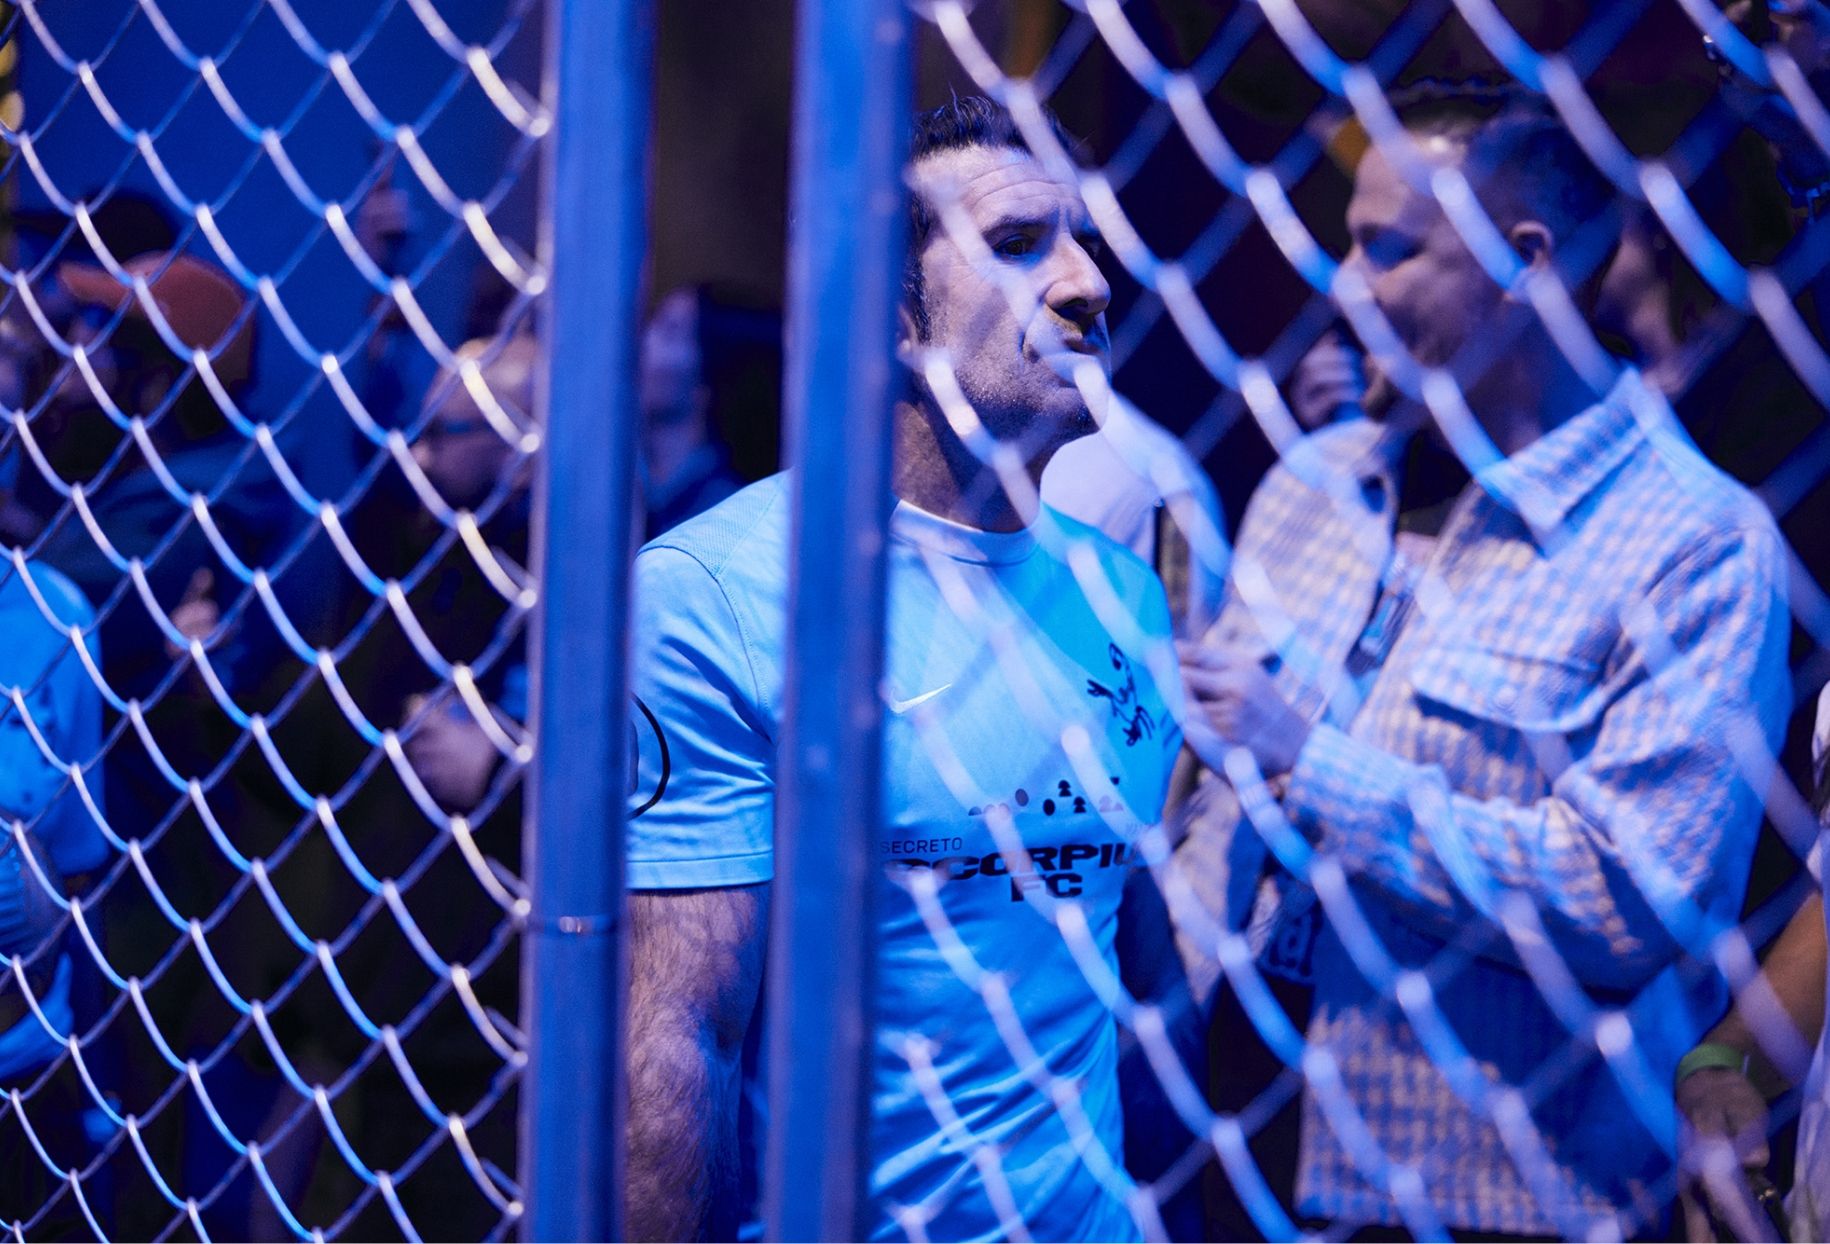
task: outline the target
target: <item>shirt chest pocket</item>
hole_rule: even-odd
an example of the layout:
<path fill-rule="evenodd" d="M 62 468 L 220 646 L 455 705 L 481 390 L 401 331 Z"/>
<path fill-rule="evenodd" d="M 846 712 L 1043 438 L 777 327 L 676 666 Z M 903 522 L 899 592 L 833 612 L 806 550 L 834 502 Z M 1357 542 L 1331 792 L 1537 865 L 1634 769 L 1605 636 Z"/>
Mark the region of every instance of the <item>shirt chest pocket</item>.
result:
<path fill-rule="evenodd" d="M 1609 694 L 1601 664 L 1579 655 L 1509 650 L 1464 643 L 1422 653 L 1411 672 L 1411 683 L 1418 697 L 1426 703 L 1526 734 L 1574 736 L 1585 733 L 1599 721 Z"/>

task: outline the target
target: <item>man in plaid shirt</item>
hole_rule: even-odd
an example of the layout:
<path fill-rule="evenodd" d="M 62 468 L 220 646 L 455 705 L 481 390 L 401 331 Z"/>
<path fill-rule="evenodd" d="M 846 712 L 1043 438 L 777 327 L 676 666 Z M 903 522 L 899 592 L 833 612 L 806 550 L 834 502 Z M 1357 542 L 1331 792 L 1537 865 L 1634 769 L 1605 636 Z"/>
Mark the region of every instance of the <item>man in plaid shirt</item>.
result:
<path fill-rule="evenodd" d="M 1201 645 L 1184 650 L 1185 674 L 1199 709 L 1188 736 L 1206 765 L 1177 864 L 1234 928 L 1248 930 L 1261 970 L 1313 982 L 1296 1195 L 1301 1217 L 1337 1228 L 1616 1238 L 1655 1229 L 1673 1193 L 1670 1083 L 1677 1058 L 1722 1009 L 1721 981 L 1697 956 L 1737 917 L 1787 699 L 1783 544 L 1764 508 L 1694 451 L 1664 402 L 1628 369 L 1601 392 L 1574 369 L 1524 294 L 1534 276 L 1553 273 L 1585 311 L 1602 265 L 1596 236 L 1613 236 L 1612 195 L 1550 112 L 1512 95 L 1434 92 L 1398 106 L 1406 140 L 1377 143 L 1361 163 L 1348 216 L 1352 245 L 1337 292 L 1377 308 L 1426 375 L 1438 417 L 1350 420 L 1299 442 L 1260 486 L 1241 527 L 1222 614 Z M 1427 188 L 1453 193 L 1458 173 L 1472 186 L 1522 275 L 1504 290 L 1469 249 Z"/>

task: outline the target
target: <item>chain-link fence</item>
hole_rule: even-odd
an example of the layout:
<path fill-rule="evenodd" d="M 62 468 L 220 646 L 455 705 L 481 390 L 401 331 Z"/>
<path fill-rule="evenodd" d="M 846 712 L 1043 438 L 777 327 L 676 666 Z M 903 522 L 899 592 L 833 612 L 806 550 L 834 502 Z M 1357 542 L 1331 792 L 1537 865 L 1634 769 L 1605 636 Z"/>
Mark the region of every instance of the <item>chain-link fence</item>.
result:
<path fill-rule="evenodd" d="M 1691 1171 L 1730 1186 L 1752 1139 L 1801 1215 L 1830 1161 L 1803 1073 L 1823 1017 L 1823 921 L 1803 859 L 1817 838 L 1809 719 L 1830 653 L 1830 362 L 1822 348 L 1830 14 L 1812 0 L 1760 4 L 1096 0 L 795 5 L 798 49 L 785 382 L 769 299 L 653 290 L 637 333 L 649 27 L 643 6 L 471 0 L 30 3 L 6 7 L 2 492 L 5 852 L 0 1217 L 18 1237 L 484 1238 L 631 1231 L 844 1236 L 1663 1235 Z M 774 418 L 728 395 L 782 389 L 793 473 L 737 490 L 770 454 Z M 711 210 L 653 223 L 658 269 L 700 244 Z M 620 917 L 612 797 L 628 777 L 629 914 Z M 620 549 L 641 500 L 650 537 L 627 602 Z M 630 963 L 628 1061 L 616 1056 L 620 955 Z M 1747 1133 L 1742 1151 L 1700 1142 L 1685 1123 Z M 1717 1227 L 1772 1232 L 1724 1195 Z M 903 182 L 910 95 L 928 116 Z M 540 764 L 526 859 L 521 788 Z M 624 755 L 622 653 L 637 696 Z"/>
<path fill-rule="evenodd" d="M 490 1238 L 513 1231 L 522 1212 L 514 1138 L 526 1043 L 519 1026 L 521 778 L 528 759 L 529 482 L 538 445 L 532 312 L 546 279 L 534 252 L 535 167 L 550 117 L 539 93 L 539 9 L 527 3 L 158 5 L 7 5 L 6 493 L 8 924 L 4 1220 L 19 1237 Z"/>

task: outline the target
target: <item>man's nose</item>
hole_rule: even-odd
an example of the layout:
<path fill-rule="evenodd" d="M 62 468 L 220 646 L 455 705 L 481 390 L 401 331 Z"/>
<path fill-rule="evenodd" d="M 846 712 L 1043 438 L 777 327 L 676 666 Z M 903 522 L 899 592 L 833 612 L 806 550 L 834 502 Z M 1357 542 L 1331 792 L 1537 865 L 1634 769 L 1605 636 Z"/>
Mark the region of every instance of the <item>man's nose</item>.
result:
<path fill-rule="evenodd" d="M 1356 240 L 1349 248 L 1340 265 L 1344 269 L 1352 270 L 1370 286 L 1372 275 L 1364 250 Z"/>
<path fill-rule="evenodd" d="M 1064 317 L 1084 326 L 1090 326 L 1108 307 L 1111 296 L 1110 286 L 1099 266 L 1078 240 L 1066 239 L 1061 244 L 1045 299 L 1051 308 Z"/>
<path fill-rule="evenodd" d="M 1341 262 L 1331 293 L 1337 307 L 1348 301 L 1358 302 L 1369 301 L 1381 315 L 1385 314 L 1385 303 L 1379 295 L 1383 273 L 1375 269 L 1362 247 L 1356 242 L 1350 248 Z M 1353 290 L 1351 295 L 1340 285 L 1340 277 L 1351 273 Z"/>

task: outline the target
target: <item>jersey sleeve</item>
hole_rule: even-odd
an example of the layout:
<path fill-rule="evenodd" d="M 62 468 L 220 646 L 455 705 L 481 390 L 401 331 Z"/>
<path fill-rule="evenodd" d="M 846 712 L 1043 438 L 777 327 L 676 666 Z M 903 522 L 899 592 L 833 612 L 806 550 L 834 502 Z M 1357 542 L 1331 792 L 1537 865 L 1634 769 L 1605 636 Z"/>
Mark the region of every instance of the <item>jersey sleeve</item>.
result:
<path fill-rule="evenodd" d="M 747 637 L 723 586 L 699 560 L 683 550 L 660 545 L 644 551 L 636 560 L 630 737 L 636 775 L 627 813 L 627 884 L 638 891 L 749 885 L 771 880 L 775 745 L 763 712 Z"/>

